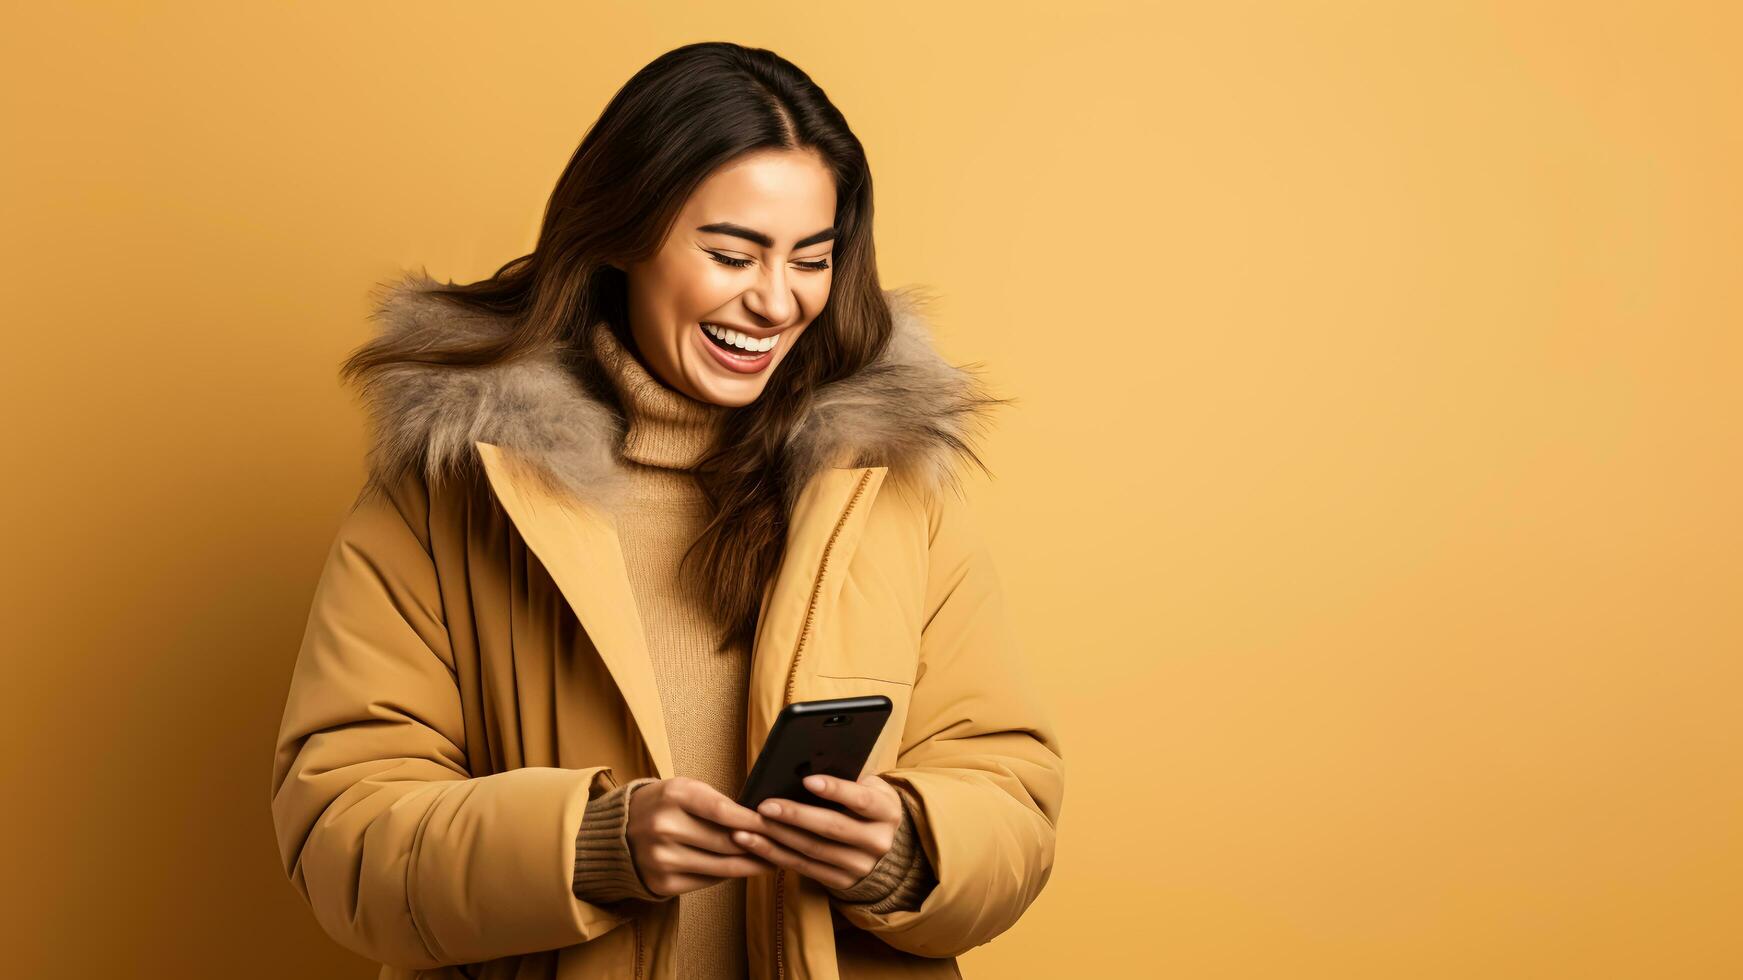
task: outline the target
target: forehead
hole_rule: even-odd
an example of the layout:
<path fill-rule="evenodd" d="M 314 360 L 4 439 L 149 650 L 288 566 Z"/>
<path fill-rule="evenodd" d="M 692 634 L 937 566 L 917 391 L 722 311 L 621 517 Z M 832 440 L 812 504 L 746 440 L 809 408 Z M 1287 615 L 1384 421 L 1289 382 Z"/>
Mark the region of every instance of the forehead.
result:
<path fill-rule="evenodd" d="M 770 234 L 782 246 L 829 226 L 834 218 L 836 198 L 833 178 L 817 153 L 801 150 L 766 150 L 748 154 L 717 169 L 702 182 L 686 204 L 681 220 L 685 229 L 715 222 L 732 222 Z"/>

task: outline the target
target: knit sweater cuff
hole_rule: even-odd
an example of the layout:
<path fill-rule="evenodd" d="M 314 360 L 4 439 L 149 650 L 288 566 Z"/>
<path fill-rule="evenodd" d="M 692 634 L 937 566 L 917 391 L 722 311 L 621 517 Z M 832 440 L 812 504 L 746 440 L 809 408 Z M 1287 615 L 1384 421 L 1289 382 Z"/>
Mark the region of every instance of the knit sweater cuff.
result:
<path fill-rule="evenodd" d="M 631 898 L 658 902 L 672 896 L 659 896 L 650 891 L 641 879 L 635 866 L 626 833 L 632 792 L 638 787 L 658 780 L 651 776 L 618 786 L 588 801 L 576 841 L 573 886 L 575 896 L 585 901 L 602 904 Z"/>
<path fill-rule="evenodd" d="M 892 783 L 903 803 L 903 814 L 895 833 L 891 848 L 860 881 L 845 889 L 828 888 L 829 892 L 841 902 L 863 907 L 866 911 L 877 914 L 918 909 L 936 882 L 932 867 L 917 836 L 912 815 L 919 803 L 903 785 Z"/>

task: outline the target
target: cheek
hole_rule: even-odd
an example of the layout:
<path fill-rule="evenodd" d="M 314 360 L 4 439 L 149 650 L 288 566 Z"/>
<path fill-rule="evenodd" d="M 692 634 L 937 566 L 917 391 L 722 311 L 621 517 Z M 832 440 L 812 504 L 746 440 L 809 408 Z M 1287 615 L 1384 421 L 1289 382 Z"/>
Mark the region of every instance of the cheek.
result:
<path fill-rule="evenodd" d="M 699 263 L 665 263 L 655 278 L 659 304 L 664 307 L 667 316 L 682 326 L 690 326 L 716 312 L 729 303 L 735 294 L 730 276 L 713 262 L 704 260 Z"/>
<path fill-rule="evenodd" d="M 677 285 L 672 292 L 672 311 L 680 326 L 693 326 L 695 322 L 706 319 L 727 304 L 731 297 L 731 292 L 719 286 L 693 278 Z M 708 276 L 701 276 L 700 279 L 706 280 Z"/>
<path fill-rule="evenodd" d="M 814 317 L 813 320 L 800 327 L 789 331 L 783 346 L 782 357 L 786 356 L 796 345 L 803 342 L 805 334 L 810 330 L 815 321 Z"/>

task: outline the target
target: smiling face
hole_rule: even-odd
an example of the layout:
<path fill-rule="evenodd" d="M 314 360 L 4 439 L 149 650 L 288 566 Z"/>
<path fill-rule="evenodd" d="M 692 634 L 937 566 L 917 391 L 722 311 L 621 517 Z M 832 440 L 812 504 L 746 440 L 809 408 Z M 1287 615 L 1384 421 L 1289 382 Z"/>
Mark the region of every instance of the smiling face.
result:
<path fill-rule="evenodd" d="M 831 287 L 836 199 L 834 180 L 820 158 L 810 150 L 768 150 L 751 153 L 713 172 L 691 195 L 657 254 L 627 266 L 630 327 L 637 348 L 653 375 L 690 397 L 717 405 L 739 407 L 757 399 L 777 367 L 825 305 Z"/>

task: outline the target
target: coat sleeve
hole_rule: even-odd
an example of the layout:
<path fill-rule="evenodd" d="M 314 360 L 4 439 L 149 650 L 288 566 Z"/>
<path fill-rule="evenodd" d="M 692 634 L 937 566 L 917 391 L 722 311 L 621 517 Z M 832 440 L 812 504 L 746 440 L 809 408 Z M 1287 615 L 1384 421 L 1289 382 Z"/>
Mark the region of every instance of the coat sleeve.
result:
<path fill-rule="evenodd" d="M 556 948 L 592 939 L 628 920 L 617 912 L 579 899 L 572 891 L 575 848 L 588 801 L 616 785 L 609 768 L 526 767 L 480 776 L 469 773 L 457 676 L 428 539 L 428 497 L 421 481 L 407 481 L 390 493 L 365 494 L 342 522 L 325 558 L 293 672 L 275 749 L 271 806 L 282 866 L 325 932 L 343 946 L 380 963 L 409 969 L 434 968 Z"/>
<path fill-rule="evenodd" d="M 1001 583 L 969 509 L 948 489 L 928 499 L 928 575 L 918 669 L 896 766 L 879 774 L 917 797 L 916 831 L 937 881 L 918 908 L 874 913 L 864 906 L 837 905 L 846 920 L 900 950 L 931 957 L 955 956 L 991 940 L 1014 924 L 1043 888 L 1051 872 L 1065 783 L 1060 740 L 1022 669 L 1015 635 L 1007 618 Z"/>

